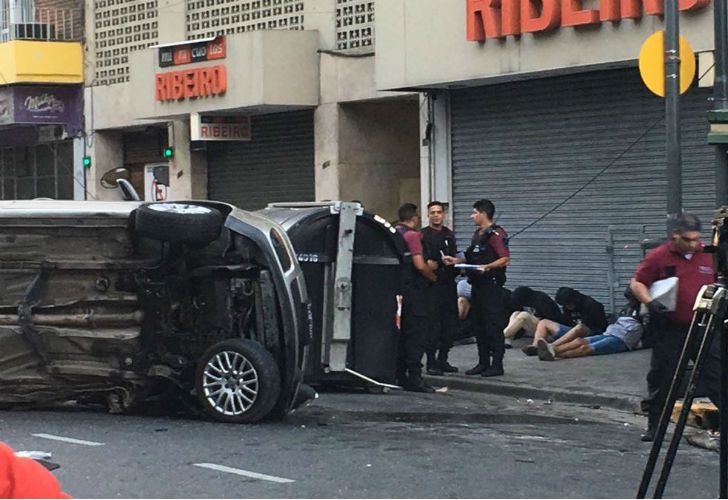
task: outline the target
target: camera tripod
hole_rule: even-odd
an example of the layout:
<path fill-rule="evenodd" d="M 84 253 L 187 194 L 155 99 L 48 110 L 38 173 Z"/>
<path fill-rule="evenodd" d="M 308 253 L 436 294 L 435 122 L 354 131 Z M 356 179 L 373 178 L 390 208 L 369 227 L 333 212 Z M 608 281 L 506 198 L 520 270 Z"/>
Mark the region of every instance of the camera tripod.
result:
<path fill-rule="evenodd" d="M 636 498 L 645 498 L 651 481 L 681 383 L 687 370 L 693 344 L 699 341 L 699 348 L 695 357 L 692 374 L 689 379 L 683 398 L 683 406 L 676 424 L 674 433 L 664 459 L 663 466 L 654 491 L 654 498 L 662 498 L 695 395 L 698 382 L 716 332 L 724 337 L 720 351 L 720 409 L 726 408 L 728 401 L 726 394 L 728 387 L 728 364 L 725 335 L 726 330 L 725 317 L 728 291 L 719 272 L 719 282 L 705 286 L 700 291 L 696 299 L 693 316 L 660 418 L 649 458 L 645 467 Z M 726 420 L 726 412 L 720 411 L 720 498 L 728 498 L 728 427 Z"/>

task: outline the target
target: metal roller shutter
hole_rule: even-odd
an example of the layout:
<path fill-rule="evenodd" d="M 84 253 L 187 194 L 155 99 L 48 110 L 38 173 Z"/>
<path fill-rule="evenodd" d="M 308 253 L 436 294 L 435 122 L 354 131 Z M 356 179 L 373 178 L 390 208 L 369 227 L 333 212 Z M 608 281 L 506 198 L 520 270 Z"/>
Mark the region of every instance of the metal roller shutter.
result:
<path fill-rule="evenodd" d="M 210 198 L 229 202 L 248 210 L 261 209 L 271 202 L 302 201 L 313 201 L 315 197 L 313 111 L 293 112 L 256 116 L 251 119 L 252 140 L 248 142 L 211 142 L 208 146 L 208 186 Z"/>
<path fill-rule="evenodd" d="M 624 303 L 622 294 L 642 255 L 640 243 L 644 238 L 664 238 L 666 195 L 664 148 L 664 120 L 645 133 L 664 113 L 664 101 L 645 90 L 636 69 L 621 69 L 468 89 L 452 92 L 452 145 L 454 213 L 459 245 L 467 245 L 473 229 L 469 216 L 473 201 L 484 196 L 495 202 L 497 220 L 512 236 L 583 187 L 590 178 L 616 159 L 616 163 L 552 214 L 511 240 L 512 263 L 508 271 L 508 288 L 524 284 L 553 294 L 559 286 L 572 286 L 600 300 L 609 308 L 611 298 L 617 309 Z M 700 216 L 708 227 L 714 206 L 714 149 L 706 144 L 709 90 L 693 87 L 682 97 L 683 195 L 685 209 Z M 609 255 L 607 242 L 611 233 L 614 253 Z"/>

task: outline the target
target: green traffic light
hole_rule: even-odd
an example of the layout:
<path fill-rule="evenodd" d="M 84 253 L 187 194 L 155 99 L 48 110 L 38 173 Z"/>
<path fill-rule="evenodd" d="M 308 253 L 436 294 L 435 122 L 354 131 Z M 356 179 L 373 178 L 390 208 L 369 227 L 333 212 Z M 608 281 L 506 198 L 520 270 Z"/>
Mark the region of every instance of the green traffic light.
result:
<path fill-rule="evenodd" d="M 166 148 L 165 148 L 163 152 L 163 157 L 169 159 L 169 158 L 173 158 L 174 154 L 174 149 L 170 147 Z"/>
<path fill-rule="evenodd" d="M 91 157 L 89 156 L 84 156 L 82 160 L 83 167 L 90 168 L 92 162 L 91 161 Z"/>

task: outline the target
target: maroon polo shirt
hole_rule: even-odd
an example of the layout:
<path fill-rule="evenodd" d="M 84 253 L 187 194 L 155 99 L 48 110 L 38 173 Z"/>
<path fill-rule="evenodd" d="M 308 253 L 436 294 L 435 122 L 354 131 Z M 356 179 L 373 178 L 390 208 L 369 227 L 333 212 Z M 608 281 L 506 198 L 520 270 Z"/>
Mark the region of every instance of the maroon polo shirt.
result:
<path fill-rule="evenodd" d="M 403 238 L 408 250 L 412 256 L 419 255 L 423 255 L 423 249 L 421 233 L 416 230 L 410 230 L 403 233 Z M 406 227 L 400 224 L 395 227 Z"/>
<path fill-rule="evenodd" d="M 497 227 L 494 231 L 490 239 L 489 238 L 489 243 L 499 258 L 510 257 L 510 254 L 508 246 L 508 236 L 505 230 L 501 227 Z"/>
<path fill-rule="evenodd" d="M 694 302 L 701 287 L 714 282 L 713 264 L 711 255 L 704 253 L 701 245 L 691 259 L 679 252 L 674 242 L 668 241 L 647 254 L 638 267 L 634 277 L 638 281 L 649 287 L 656 281 L 671 277 L 678 277 L 677 303 L 676 310 L 665 315 L 669 320 L 680 325 L 689 325 L 692 319 Z"/>

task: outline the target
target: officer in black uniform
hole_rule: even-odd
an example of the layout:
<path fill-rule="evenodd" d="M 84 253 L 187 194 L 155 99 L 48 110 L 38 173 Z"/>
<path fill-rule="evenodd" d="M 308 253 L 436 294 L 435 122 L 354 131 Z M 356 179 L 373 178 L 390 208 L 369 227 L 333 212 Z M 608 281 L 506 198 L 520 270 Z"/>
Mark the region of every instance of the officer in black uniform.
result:
<path fill-rule="evenodd" d="M 399 208 L 399 223 L 395 227 L 404 240 L 406 247 L 405 260 L 403 264 L 403 275 L 401 331 L 398 353 L 397 378 L 399 383 L 406 390 L 416 392 L 434 392 L 434 389 L 426 385 L 421 377 L 422 366 L 421 361 L 427 344 L 429 325 L 427 295 L 427 288 L 438 279 L 424 259 L 421 235 L 417 229 L 420 223 L 416 205 L 410 203 L 406 203 Z"/>
<path fill-rule="evenodd" d="M 464 372 L 469 375 L 479 375 L 488 377 L 504 375 L 503 360 L 505 350 L 503 331 L 507 323 L 507 304 L 503 287 L 506 279 L 506 268 L 510 261 L 507 232 L 493 222 L 495 207 L 491 200 L 481 199 L 474 203 L 471 218 L 478 227 L 473 235 L 471 244 L 465 253 L 465 261 L 469 264 L 479 265 L 478 269 L 468 272 L 472 287 L 472 310 L 475 315 L 476 335 L 479 359 L 478 365 Z M 445 262 L 461 262 L 461 259 L 445 258 Z"/>
<path fill-rule="evenodd" d="M 451 265 L 445 265 L 442 259 L 446 256 L 455 257 L 457 253 L 455 235 L 448 227 L 444 226 L 445 208 L 443 202 L 433 201 L 427 205 L 429 225 L 421 230 L 425 259 L 434 271 L 437 277 L 437 282 L 429 288 L 428 293 L 430 320 L 430 335 L 426 351 L 427 361 L 426 366 L 428 375 L 442 375 L 446 372 L 454 373 L 459 370 L 448 363 L 448 357 L 458 325 L 457 292 L 455 281 L 456 269 Z"/>

